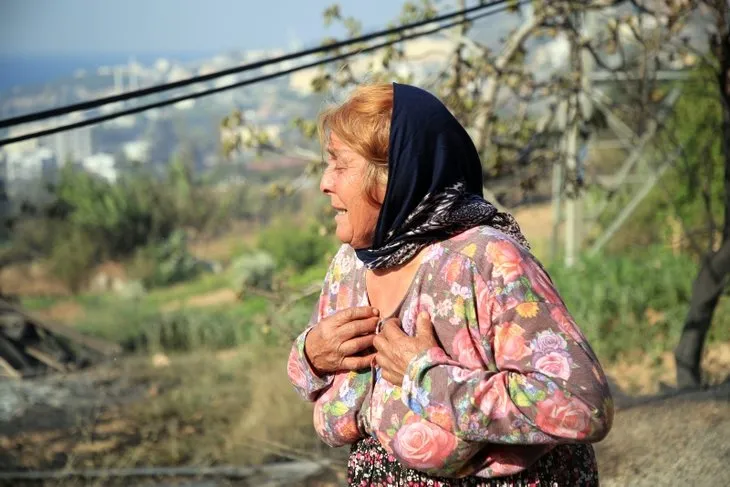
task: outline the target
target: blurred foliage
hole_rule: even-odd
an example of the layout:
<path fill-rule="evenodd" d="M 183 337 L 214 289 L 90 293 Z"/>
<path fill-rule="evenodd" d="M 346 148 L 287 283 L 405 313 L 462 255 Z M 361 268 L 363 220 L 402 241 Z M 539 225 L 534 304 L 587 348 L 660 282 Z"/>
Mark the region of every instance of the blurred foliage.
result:
<path fill-rule="evenodd" d="M 114 341 L 123 345 L 127 350 L 148 353 L 162 351 L 188 351 L 196 349 L 221 349 L 249 343 L 257 336 L 264 337 L 265 316 L 268 305 L 265 299 L 254 297 L 241 304 L 209 308 L 182 308 L 172 311 L 162 311 L 157 307 L 148 302 L 141 302 L 136 306 L 131 306 L 129 302 L 122 301 L 98 303 L 95 307 L 91 302 L 87 305 L 91 311 L 77 323 L 77 329 L 90 335 Z"/>
<path fill-rule="evenodd" d="M 243 255 L 234 260 L 230 268 L 231 280 L 234 288 L 240 291 L 251 288 L 267 291 L 273 290 L 274 280 L 274 275 L 276 267 L 275 261 L 271 255 L 263 251 L 259 251 Z"/>
<path fill-rule="evenodd" d="M 557 264 L 550 267 L 550 273 L 568 308 L 602 360 L 612 362 L 629 352 L 638 350 L 655 355 L 672 349 L 677 343 L 689 305 L 693 284 L 689 277 L 696 273 L 697 262 L 688 255 L 675 255 L 665 247 L 653 246 L 625 254 L 582 258 L 577 265 L 569 269 Z M 730 341 L 730 312 L 718 312 L 716 316 L 717 323 L 711 330 L 709 341 Z"/>
<path fill-rule="evenodd" d="M 136 253 L 131 265 L 131 274 L 135 277 L 141 279 L 144 285 L 149 288 L 154 287 L 163 287 L 193 278 L 207 270 L 212 270 L 208 264 L 199 260 L 189 252 L 186 233 L 182 229 L 177 229 L 161 242 L 155 242 L 141 249 Z"/>
<path fill-rule="evenodd" d="M 184 251 L 186 234 L 212 233 L 225 228 L 234 216 L 250 216 L 242 209 L 249 197 L 247 187 L 219 188 L 194 177 L 191 167 L 183 158 L 177 158 L 170 163 L 163 178 L 141 172 L 124 174 L 113 183 L 67 165 L 60 172 L 58 183 L 50 188 L 50 203 L 41 205 L 26 204 L 14 224 L 9 246 L 17 259 L 47 259 L 54 274 L 76 291 L 81 287 L 94 267 L 105 260 L 125 260 L 138 253 L 141 260 L 155 261 L 155 269 L 144 276 L 153 285 L 167 284 L 194 274 L 192 257 Z"/>
<path fill-rule="evenodd" d="M 665 174 L 612 240 L 608 250 L 615 252 L 632 252 L 636 247 L 658 243 L 670 244 L 676 251 L 687 252 L 695 256 L 702 254 L 719 241 L 719 233 L 722 228 L 724 187 L 723 182 L 724 164 L 722 150 L 722 141 L 717 132 L 722 123 L 721 99 L 711 91 L 716 89 L 712 71 L 705 69 L 696 69 L 690 81 L 681 84 L 682 93 L 674 108 L 674 112 L 658 135 L 648 158 L 654 166 L 669 158 L 676 150 L 681 150 L 681 155 Z M 604 226 L 622 209 L 633 195 L 625 191 L 616 195 L 601 222 Z"/>
<path fill-rule="evenodd" d="M 332 237 L 328 236 L 325 230 L 315 223 L 301 224 L 290 218 L 280 218 L 273 222 L 259 234 L 258 243 L 260 248 L 267 251 L 274 259 L 279 270 L 288 269 L 299 272 L 319 263 L 323 260 L 326 254 L 336 248 L 336 244 Z"/>

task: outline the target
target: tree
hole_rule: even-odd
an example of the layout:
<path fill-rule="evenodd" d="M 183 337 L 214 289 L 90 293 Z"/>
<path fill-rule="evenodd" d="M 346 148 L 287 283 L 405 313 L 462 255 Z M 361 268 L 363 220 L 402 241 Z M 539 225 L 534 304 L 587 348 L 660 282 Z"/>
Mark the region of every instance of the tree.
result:
<path fill-rule="evenodd" d="M 714 231 L 710 231 L 708 244 L 702 258 L 699 271 L 694 281 L 690 307 L 679 344 L 675 350 L 675 356 L 677 372 L 677 383 L 679 387 L 695 387 L 701 384 L 701 360 L 704 343 L 711 324 L 716 307 L 730 276 L 730 4 L 725 0 L 710 0 L 701 2 L 699 6 L 713 21 L 708 24 L 708 37 L 710 41 L 710 52 L 701 56 L 703 63 L 712 74 L 715 84 L 703 86 L 715 99 L 717 107 L 721 114 L 721 127 L 717 132 L 718 142 L 721 147 L 724 170 L 723 181 L 724 191 L 723 204 L 724 218 L 719 247 L 714 245 Z M 713 199 L 707 196 L 707 185 L 703 187 L 705 205 L 710 205 Z M 714 222 L 712 207 L 708 206 L 709 221 Z"/>
<path fill-rule="evenodd" d="M 620 54 L 620 63 L 613 64 L 600 56 L 589 41 L 587 45 L 597 64 L 620 79 L 634 79 L 633 89 L 626 90 L 624 84 L 614 97 L 622 99 L 631 119 L 630 136 L 640 137 L 652 123 L 657 125 L 657 103 L 675 86 L 664 79 L 665 74 L 686 72 L 687 68 L 696 70 L 688 79 L 678 84 L 683 93 L 672 120 L 666 124 L 659 122 L 659 136 L 651 146 L 654 153 L 659 155 L 660 164 L 652 169 L 656 174 L 661 168 L 673 165 L 676 173 L 685 178 L 682 183 L 663 187 L 675 215 L 683 225 L 685 238 L 700 257 L 700 266 L 693 284 L 692 295 L 681 338 L 675 352 L 678 388 L 693 387 L 701 384 L 701 358 L 704 344 L 716 308 L 730 274 L 730 47 L 729 29 L 730 5 L 726 0 L 671 0 L 662 2 L 651 0 L 630 0 L 631 12 L 609 25 L 615 45 L 612 51 Z M 718 232 L 718 201 L 724 214 L 722 230 Z M 633 49 L 625 49 L 621 38 L 632 38 Z"/>
<path fill-rule="evenodd" d="M 720 246 L 712 246 L 712 232 L 697 276 L 683 335 L 676 350 L 678 386 L 699 384 L 699 359 L 712 315 L 730 273 L 730 57 L 727 0 L 599 0 L 583 2 L 535 0 L 526 8 L 515 1 L 512 12 L 521 18 L 520 24 L 506 36 L 498 52 L 477 40 L 473 24 L 467 23 L 448 31 L 442 41 L 444 55 L 431 65 L 414 62 L 424 53 L 415 53 L 407 43 L 396 43 L 364 59 L 348 60 L 321 67 L 310 81 L 315 94 L 338 93 L 364 81 L 399 81 L 416 83 L 439 95 L 472 135 L 483 159 L 487 198 L 498 204 L 519 202 L 527 194 L 546 190 L 539 185 L 550 168 L 556 174 L 553 194 L 557 217 L 562 213 L 561 203 L 566 196 L 575 221 L 585 183 L 583 162 L 579 155 L 602 123 L 621 127 L 625 146 L 636 146 L 665 128 L 659 113 L 672 85 L 663 79 L 663 72 L 683 73 L 700 61 L 713 69 L 714 89 L 713 99 L 721 108 L 722 127 L 711 141 L 721 142 L 724 165 L 724 221 Z M 678 152 L 704 175 L 709 173 L 702 156 L 687 145 L 698 141 L 673 138 L 670 145 L 647 143 L 648 152 L 660 153 L 666 164 Z M 536 47 L 550 39 L 563 41 L 567 48 L 567 65 L 540 70 L 534 69 Z M 439 1 L 406 2 L 395 25 L 435 17 L 443 4 Z M 594 66 L 615 80 L 614 98 L 623 101 L 623 121 L 606 95 L 592 90 L 590 73 Z M 351 37 L 361 34 L 361 24 L 334 5 L 324 12 L 325 25 L 340 23 Z M 306 136 L 314 136 L 314 122 L 300 119 L 293 122 Z M 594 185 L 610 197 L 622 184 L 620 175 L 615 186 Z M 628 174 L 644 156 L 640 153 L 618 172 Z M 598 13 L 608 21 L 599 29 L 592 18 Z M 706 26 L 705 37 L 710 38 L 709 50 L 702 45 L 702 26 Z M 713 225 L 712 208 L 707 207 L 707 225 Z M 238 133 L 238 125 L 233 123 L 228 133 Z M 519 195 L 510 195 L 509 188 L 520 188 Z"/>

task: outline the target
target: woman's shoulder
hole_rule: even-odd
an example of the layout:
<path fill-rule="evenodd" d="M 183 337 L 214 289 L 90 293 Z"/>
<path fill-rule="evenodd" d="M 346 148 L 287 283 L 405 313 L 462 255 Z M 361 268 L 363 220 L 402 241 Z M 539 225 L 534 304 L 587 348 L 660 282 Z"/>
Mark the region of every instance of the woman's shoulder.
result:
<path fill-rule="evenodd" d="M 510 236 L 492 227 L 484 225 L 471 228 L 438 244 L 452 256 L 456 255 L 469 260 L 476 266 L 480 273 L 489 272 L 494 265 L 499 265 L 509 262 L 517 263 L 536 262 L 530 251 Z"/>
<path fill-rule="evenodd" d="M 356 271 L 363 269 L 363 263 L 357 258 L 355 251 L 349 244 L 342 244 L 339 248 L 330 262 L 330 265 L 327 274 L 327 280 L 331 282 L 334 281 L 343 281 L 354 275 Z"/>

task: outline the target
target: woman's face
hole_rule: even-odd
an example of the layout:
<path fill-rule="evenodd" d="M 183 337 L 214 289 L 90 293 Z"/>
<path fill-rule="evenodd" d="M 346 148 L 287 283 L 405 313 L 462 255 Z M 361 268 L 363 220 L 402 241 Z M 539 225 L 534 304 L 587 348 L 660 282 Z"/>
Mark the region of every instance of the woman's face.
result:
<path fill-rule="evenodd" d="M 380 204 L 375 204 L 366 196 L 365 179 L 368 163 L 364 158 L 353 151 L 342 142 L 335 134 L 331 134 L 327 150 L 327 165 L 320 181 L 320 190 L 330 197 L 330 203 L 337 212 L 335 217 L 336 227 L 336 234 L 339 240 L 350 245 L 356 249 L 367 248 L 371 246 L 380 210 Z M 376 192 L 378 201 L 383 202 L 384 186 Z"/>

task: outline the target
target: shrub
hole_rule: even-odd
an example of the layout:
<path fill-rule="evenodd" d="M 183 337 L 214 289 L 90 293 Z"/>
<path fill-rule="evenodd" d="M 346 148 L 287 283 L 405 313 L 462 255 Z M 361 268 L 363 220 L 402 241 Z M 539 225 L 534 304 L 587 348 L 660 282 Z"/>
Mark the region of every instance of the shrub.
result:
<path fill-rule="evenodd" d="M 328 251 L 332 250 L 335 244 L 332 238 L 322 234 L 316 224 L 310 224 L 305 227 L 290 220 L 279 220 L 261 232 L 258 243 L 260 248 L 270 253 L 273 257 L 279 269 L 289 268 L 299 272 L 321 262 Z"/>
<path fill-rule="evenodd" d="M 625 351 L 638 350 L 654 354 L 673 349 L 678 340 L 689 305 L 693 278 L 697 271 L 697 264 L 686 255 L 675 256 L 664 247 L 653 247 L 634 255 L 584 257 L 577 265 L 569 269 L 559 266 L 551 266 L 551 274 L 569 309 L 599 355 L 606 360 L 614 360 Z M 710 340 L 730 340 L 730 317 L 717 310 Z"/>
<path fill-rule="evenodd" d="M 166 286 L 194 278 L 203 271 L 202 263 L 189 252 L 185 232 L 181 230 L 176 230 L 166 239 L 160 243 L 146 247 L 137 253 L 133 265 L 133 274 L 142 280 L 147 287 L 157 287 Z"/>
<path fill-rule="evenodd" d="M 90 237 L 87 233 L 77 229 L 69 229 L 68 231 L 60 234 L 51 251 L 49 261 L 52 274 L 65 283 L 72 292 L 78 292 L 86 282 L 94 265 L 98 263 L 102 252 L 99 242 Z"/>
<path fill-rule="evenodd" d="M 273 289 L 274 274 L 276 265 L 274 260 L 270 254 L 262 251 L 258 251 L 250 254 L 244 255 L 238 258 L 232 263 L 230 271 L 232 278 L 232 283 L 235 289 L 242 290 L 249 288 L 259 289 L 269 291 Z"/>

